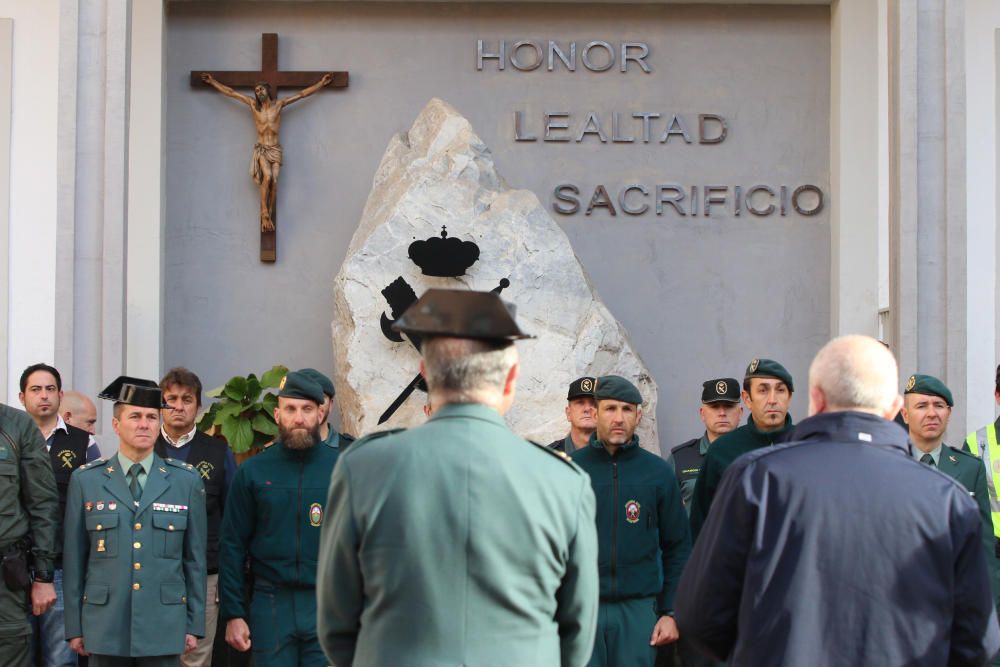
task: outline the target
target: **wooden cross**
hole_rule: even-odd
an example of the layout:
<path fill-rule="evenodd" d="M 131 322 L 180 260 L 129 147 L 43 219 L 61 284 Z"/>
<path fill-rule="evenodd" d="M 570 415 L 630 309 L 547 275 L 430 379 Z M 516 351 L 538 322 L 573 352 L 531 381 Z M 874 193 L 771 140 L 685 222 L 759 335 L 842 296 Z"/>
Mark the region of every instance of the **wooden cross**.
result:
<path fill-rule="evenodd" d="M 266 82 L 270 85 L 276 97 L 280 88 L 304 88 L 314 84 L 328 72 L 324 71 L 282 71 L 278 69 L 278 35 L 274 33 L 262 33 L 262 42 L 261 69 L 257 71 L 214 71 L 208 72 L 218 81 L 232 88 L 253 88 L 259 83 Z M 276 262 L 276 231 L 266 232 L 262 231 L 260 242 L 260 259 L 264 262 Z M 349 73 L 345 71 L 331 72 L 333 78 L 329 88 L 346 88 L 349 82 Z M 190 72 L 191 87 L 209 87 L 201 78 L 205 70 L 199 70 Z"/>

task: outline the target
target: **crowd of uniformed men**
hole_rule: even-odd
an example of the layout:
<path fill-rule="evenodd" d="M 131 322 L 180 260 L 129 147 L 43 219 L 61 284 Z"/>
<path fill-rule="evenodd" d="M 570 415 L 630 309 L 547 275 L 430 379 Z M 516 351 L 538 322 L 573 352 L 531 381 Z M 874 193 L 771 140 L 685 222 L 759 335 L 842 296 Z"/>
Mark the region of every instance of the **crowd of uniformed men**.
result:
<path fill-rule="evenodd" d="M 934 376 L 913 374 L 899 397 L 895 362 L 883 345 L 863 337 L 836 338 L 819 352 L 809 374 L 810 418 L 794 425 L 788 409 L 796 383 L 781 362 L 752 359 L 742 378 L 706 379 L 700 398 L 704 434 L 675 447 L 668 461 L 641 448 L 635 433 L 645 400 L 633 383 L 619 376 L 581 377 L 568 386 L 567 435 L 544 448 L 512 434 L 502 418 L 514 400 L 519 369 L 515 340 L 526 337 L 496 294 L 432 289 L 397 321 L 398 330 L 421 341 L 421 371 L 428 384 L 427 423 L 409 430 L 379 432 L 356 441 L 327 424 L 335 386 L 313 368 L 288 373 L 278 390 L 276 442 L 238 467 L 226 444 L 196 429 L 203 385 L 189 369 L 173 368 L 159 382 L 120 376 L 99 395 L 114 403 L 112 428 L 119 441 L 116 455 L 101 459 L 93 435 L 97 409 L 85 396 L 63 391 L 59 370 L 41 363 L 24 369 L 18 394 L 26 412 L 0 404 L 0 547 L 4 560 L 0 597 L 0 665 L 143 665 L 211 665 L 216 626 L 237 651 L 252 651 L 255 665 L 446 665 L 650 667 L 715 665 L 986 665 L 1000 647 L 995 608 L 1000 590 L 1000 448 L 996 421 L 955 447 L 942 443 L 954 403 L 950 390 Z M 1000 366 L 994 396 L 1000 404 Z"/>

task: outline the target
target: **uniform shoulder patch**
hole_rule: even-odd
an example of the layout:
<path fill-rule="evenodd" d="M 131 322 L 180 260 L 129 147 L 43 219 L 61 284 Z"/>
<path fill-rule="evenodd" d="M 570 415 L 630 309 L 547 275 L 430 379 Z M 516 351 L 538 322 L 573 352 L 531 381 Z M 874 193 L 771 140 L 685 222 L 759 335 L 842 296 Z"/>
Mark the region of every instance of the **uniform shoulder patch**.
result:
<path fill-rule="evenodd" d="M 183 469 L 194 473 L 194 468 L 192 465 L 174 458 L 165 458 L 164 461 L 167 465 L 177 468 Z"/>
<path fill-rule="evenodd" d="M 341 451 L 348 448 L 352 451 L 365 444 L 385 437 L 391 435 L 403 432 L 407 429 L 388 429 L 383 431 L 379 431 L 364 435 L 363 437 L 353 440 L 341 444 Z"/>
<path fill-rule="evenodd" d="M 576 470 L 580 471 L 580 468 L 574 463 L 572 461 L 571 457 L 562 450 L 557 450 L 531 440 L 527 441 L 537 448 L 558 459 L 569 465 Z"/>
<path fill-rule="evenodd" d="M 947 450 L 948 455 L 957 455 L 961 457 L 965 457 L 973 460 L 978 462 L 982 460 L 972 453 L 959 448 L 954 447 L 950 445 L 945 445 L 943 450 Z"/>
<path fill-rule="evenodd" d="M 99 457 L 99 458 L 84 464 L 78 469 L 85 470 L 94 468 L 105 464 L 109 461 L 103 457 Z"/>

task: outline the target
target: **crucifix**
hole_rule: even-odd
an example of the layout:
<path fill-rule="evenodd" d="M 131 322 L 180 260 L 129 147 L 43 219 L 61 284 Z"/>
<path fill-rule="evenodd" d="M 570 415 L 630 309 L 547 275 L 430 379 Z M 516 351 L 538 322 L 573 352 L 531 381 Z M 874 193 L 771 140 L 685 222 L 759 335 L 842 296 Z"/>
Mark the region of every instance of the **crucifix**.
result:
<path fill-rule="evenodd" d="M 282 110 L 286 106 L 311 95 L 325 87 L 343 88 L 348 86 L 348 72 L 282 71 L 278 69 L 278 34 L 265 32 L 262 36 L 262 63 L 260 71 L 191 71 L 191 87 L 209 86 L 221 93 L 248 105 L 252 112 L 257 132 L 257 138 L 251 159 L 250 174 L 260 189 L 260 260 L 264 262 L 276 262 L 276 197 L 278 177 L 282 160 L 282 148 L 278 140 Z M 299 93 L 283 98 L 276 97 L 279 88 L 300 88 Z M 253 88 L 253 97 L 236 92 L 233 88 Z"/>

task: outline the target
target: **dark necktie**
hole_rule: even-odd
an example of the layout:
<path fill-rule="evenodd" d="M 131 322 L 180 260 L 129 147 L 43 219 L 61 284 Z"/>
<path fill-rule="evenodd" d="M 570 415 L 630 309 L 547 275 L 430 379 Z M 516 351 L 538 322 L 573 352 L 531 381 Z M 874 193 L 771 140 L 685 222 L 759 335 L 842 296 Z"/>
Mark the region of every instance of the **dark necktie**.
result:
<path fill-rule="evenodd" d="M 920 459 L 920 462 L 932 466 L 930 467 L 935 467 L 934 459 L 929 453 L 925 453 Z"/>
<path fill-rule="evenodd" d="M 141 497 L 142 491 L 138 480 L 139 474 L 142 470 L 141 464 L 135 463 L 130 468 L 128 474 L 130 478 L 129 487 L 135 501 L 139 501 Z"/>

